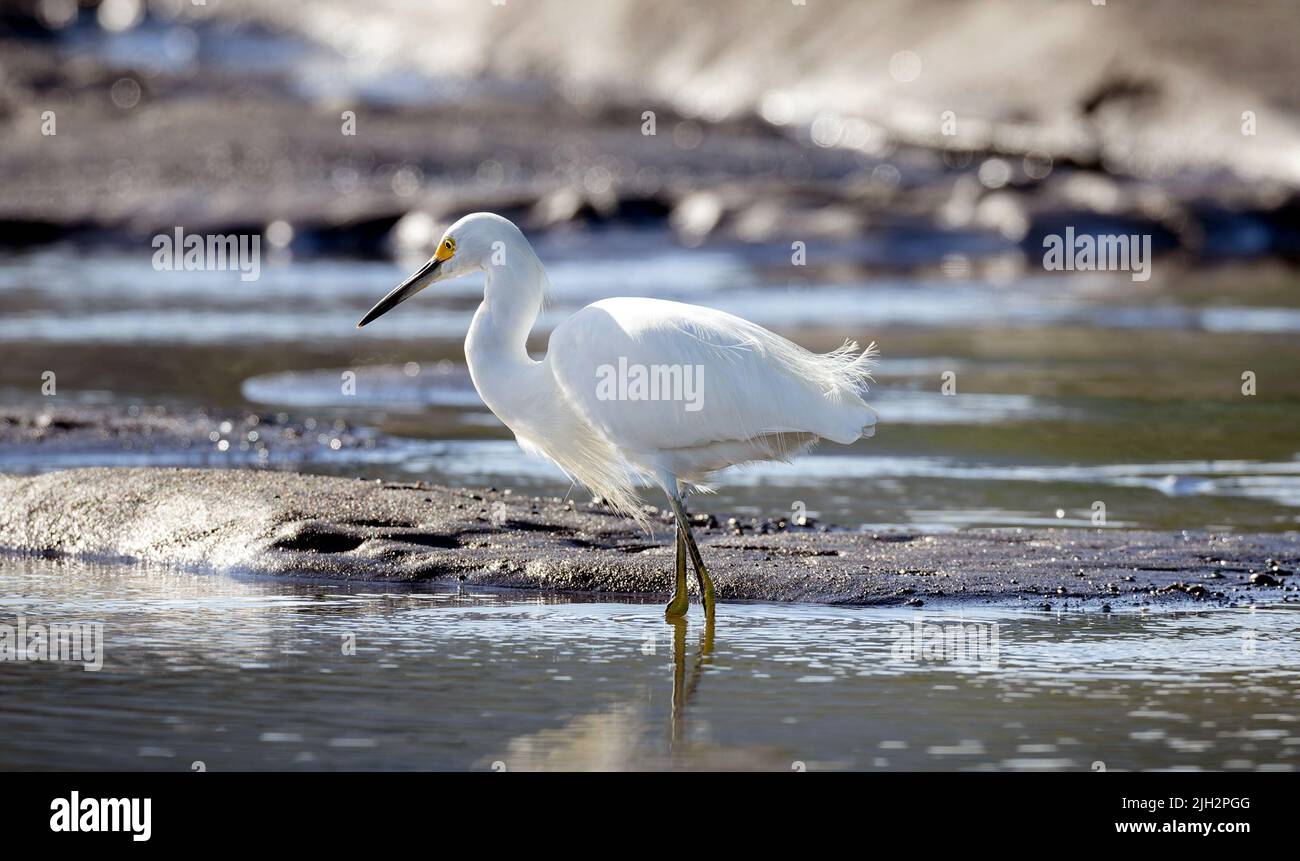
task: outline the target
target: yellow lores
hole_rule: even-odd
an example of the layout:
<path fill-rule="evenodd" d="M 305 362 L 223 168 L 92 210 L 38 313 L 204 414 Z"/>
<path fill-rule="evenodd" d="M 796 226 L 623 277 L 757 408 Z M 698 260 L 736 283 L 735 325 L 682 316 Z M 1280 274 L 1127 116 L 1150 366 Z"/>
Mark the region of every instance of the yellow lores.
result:
<path fill-rule="evenodd" d="M 451 258 L 455 254 L 456 244 L 454 238 L 447 236 L 439 246 L 433 257 L 439 262 L 443 262 Z"/>

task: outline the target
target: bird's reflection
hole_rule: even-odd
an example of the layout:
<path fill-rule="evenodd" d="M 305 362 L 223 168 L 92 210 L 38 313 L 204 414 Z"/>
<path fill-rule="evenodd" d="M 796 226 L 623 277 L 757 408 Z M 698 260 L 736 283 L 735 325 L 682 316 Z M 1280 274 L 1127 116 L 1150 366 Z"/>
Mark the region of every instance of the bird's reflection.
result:
<path fill-rule="evenodd" d="M 688 645 L 688 621 L 679 617 L 666 621 L 672 628 L 673 681 L 668 742 L 665 746 L 659 697 L 641 695 L 617 702 L 596 712 L 577 715 L 559 726 L 512 738 L 503 749 L 479 760 L 479 767 L 521 771 L 549 770 L 584 771 L 686 769 L 788 771 L 794 756 L 786 746 L 738 744 L 714 738 L 708 721 L 696 718 L 695 733 L 686 733 L 686 712 L 714 655 L 714 619 L 706 618 L 693 644 Z M 662 676 L 648 680 L 647 685 L 662 686 Z M 653 712 L 647 712 L 644 703 L 653 703 Z M 661 665 L 654 659 L 656 674 Z"/>
<path fill-rule="evenodd" d="M 673 628 L 673 663 L 674 667 L 671 724 L 671 740 L 672 754 L 676 755 L 678 746 L 683 740 L 685 726 L 684 711 L 697 689 L 704 669 L 711 661 L 714 644 L 714 616 L 709 612 L 701 631 L 697 651 L 687 668 L 687 622 L 685 617 L 671 617 L 665 621 Z"/>

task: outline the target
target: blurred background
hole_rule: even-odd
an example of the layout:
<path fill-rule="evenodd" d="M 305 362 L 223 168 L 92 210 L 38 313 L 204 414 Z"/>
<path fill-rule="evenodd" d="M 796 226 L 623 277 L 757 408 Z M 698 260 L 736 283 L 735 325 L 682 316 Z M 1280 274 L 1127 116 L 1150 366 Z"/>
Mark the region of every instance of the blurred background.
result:
<path fill-rule="evenodd" d="M 830 350 L 847 337 L 880 344 L 876 439 L 826 448 L 796 464 L 742 469 L 707 507 L 763 520 L 802 504 L 818 519 L 852 526 L 948 529 L 971 525 L 1088 525 L 1100 500 L 1110 527 L 1294 530 L 1300 513 L 1300 196 L 1300 18 L 1292 1 L 1148 2 L 671 0 L 390 0 L 263 3 L 241 0 L 9 0 L 0 14 L 0 470 L 26 472 L 86 464 L 246 465 L 567 494 L 570 485 L 551 465 L 527 459 L 471 388 L 461 346 L 482 281 L 443 284 L 361 333 L 352 327 L 366 309 L 425 258 L 445 225 L 468 211 L 493 209 L 522 225 L 548 267 L 556 293 L 531 346 L 543 352 L 550 327 L 586 303 L 611 295 L 643 295 L 705 304 L 746 316 L 813 349 Z M 1043 267 L 1044 238 L 1066 232 L 1150 236 L 1154 259 L 1146 282 L 1126 271 L 1058 272 Z M 158 271 L 153 238 L 183 232 L 260 237 L 258 280 L 230 271 Z"/>

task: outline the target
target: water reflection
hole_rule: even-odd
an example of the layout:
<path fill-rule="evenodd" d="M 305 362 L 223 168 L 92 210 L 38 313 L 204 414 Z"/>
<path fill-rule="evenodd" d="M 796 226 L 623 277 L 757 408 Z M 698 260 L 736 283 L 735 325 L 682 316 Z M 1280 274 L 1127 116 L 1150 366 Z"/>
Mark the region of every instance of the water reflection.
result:
<path fill-rule="evenodd" d="M 964 604 L 923 610 L 723 603 L 712 626 L 699 613 L 665 624 L 659 602 L 338 583 L 293 583 L 78 561 L 0 557 L 0 623 L 22 613 L 30 620 L 97 621 L 104 623 L 104 667 L 94 674 L 70 664 L 0 662 L 0 769 L 58 769 L 231 769 L 654 770 L 679 769 L 988 769 L 1051 770 L 1192 769 L 1293 770 L 1300 756 L 1300 725 L 1293 706 L 1300 691 L 1300 612 L 1293 606 L 1186 613 L 1046 614 Z M 928 636 L 953 627 L 985 635 L 978 653 L 960 653 Z"/>
<path fill-rule="evenodd" d="M 695 655 L 688 665 L 686 640 L 688 621 L 681 617 L 665 620 L 673 629 L 673 687 L 671 719 L 672 756 L 676 760 L 684 740 L 686 716 L 685 712 L 690 699 L 695 695 L 704 669 L 710 661 L 714 645 L 715 615 L 709 613 L 703 622 Z"/>

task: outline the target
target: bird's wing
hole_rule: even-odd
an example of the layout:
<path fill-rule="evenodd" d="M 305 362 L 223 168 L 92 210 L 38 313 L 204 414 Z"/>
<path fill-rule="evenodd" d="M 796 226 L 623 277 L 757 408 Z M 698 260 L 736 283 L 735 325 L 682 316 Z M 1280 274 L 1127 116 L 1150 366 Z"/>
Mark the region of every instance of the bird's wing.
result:
<path fill-rule="evenodd" d="M 755 324 L 715 309 L 654 299 L 622 298 L 594 302 L 560 325 L 551 336 L 547 361 L 565 396 L 615 445 L 628 452 L 651 452 L 754 438 L 765 434 L 807 433 L 844 443 L 858 439 L 876 419 L 862 399 L 873 350 L 859 352 L 853 344 L 829 354 L 817 355 Z"/>

